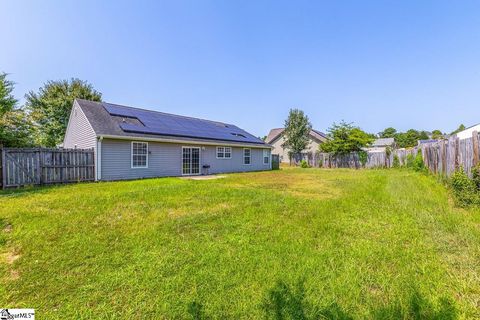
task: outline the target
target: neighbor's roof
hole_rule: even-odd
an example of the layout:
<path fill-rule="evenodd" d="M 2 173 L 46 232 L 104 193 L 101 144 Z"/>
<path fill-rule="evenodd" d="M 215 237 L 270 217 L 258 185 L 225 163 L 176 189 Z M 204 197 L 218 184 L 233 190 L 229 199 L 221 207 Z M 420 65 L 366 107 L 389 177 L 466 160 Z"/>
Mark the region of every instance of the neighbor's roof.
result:
<path fill-rule="evenodd" d="M 234 125 L 213 121 L 136 108 L 103 102 L 96 102 L 79 99 L 75 99 L 85 114 L 97 136 L 118 136 L 125 137 L 172 138 L 179 137 L 189 139 L 198 139 L 205 140 L 226 141 L 238 143 L 257 144 L 265 144 L 265 142 L 249 133 Z"/>
<path fill-rule="evenodd" d="M 273 128 L 275 129 L 271 129 L 265 141 L 268 143 L 272 143 L 275 140 L 283 133 L 285 129 L 283 128 Z M 327 140 L 328 138 L 325 134 L 317 130 L 313 129 L 309 132 L 311 136 L 318 140 L 323 141 Z"/>
<path fill-rule="evenodd" d="M 371 146 L 373 147 L 390 146 L 394 144 L 394 138 L 379 138 L 374 141 Z"/>
<path fill-rule="evenodd" d="M 439 141 L 438 139 L 428 139 L 426 140 L 418 140 L 418 144 L 422 144 L 433 143 Z"/>

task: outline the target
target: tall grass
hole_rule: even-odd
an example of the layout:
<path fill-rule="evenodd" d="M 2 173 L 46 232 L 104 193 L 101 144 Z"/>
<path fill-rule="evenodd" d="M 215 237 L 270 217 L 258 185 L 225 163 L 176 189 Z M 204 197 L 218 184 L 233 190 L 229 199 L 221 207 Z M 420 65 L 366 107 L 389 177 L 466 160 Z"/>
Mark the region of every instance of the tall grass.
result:
<path fill-rule="evenodd" d="M 351 319 L 479 318 L 480 212 L 475 209 L 457 209 L 450 203 L 448 190 L 433 177 L 406 170 L 339 170 L 294 168 L 277 171 L 228 175 L 225 179 L 198 181 L 171 178 L 136 181 L 72 185 L 0 193 L 1 252 L 0 275 L 0 306 L 35 308 L 39 317 L 51 319 L 80 318 L 235 318 L 310 319 L 326 318 Z"/>

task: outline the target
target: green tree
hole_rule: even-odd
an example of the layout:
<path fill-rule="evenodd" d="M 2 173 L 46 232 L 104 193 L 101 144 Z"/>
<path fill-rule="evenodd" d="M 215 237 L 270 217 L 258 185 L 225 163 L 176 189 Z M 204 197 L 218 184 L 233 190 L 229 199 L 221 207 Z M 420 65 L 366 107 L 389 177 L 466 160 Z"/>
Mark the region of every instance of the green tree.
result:
<path fill-rule="evenodd" d="M 0 73 L 0 145 L 8 147 L 21 147 L 31 145 L 31 126 L 27 118 L 26 114 L 22 108 L 17 107 L 18 102 L 13 95 L 14 83 L 7 79 L 7 73 Z"/>
<path fill-rule="evenodd" d="M 451 135 L 457 134 L 457 133 L 466 129 L 465 125 L 464 124 L 460 124 L 458 128 L 451 133 Z"/>
<path fill-rule="evenodd" d="M 14 97 L 12 93 L 14 89 L 14 83 L 7 79 L 7 73 L 0 73 L 0 116 L 15 109 L 18 101 Z"/>
<path fill-rule="evenodd" d="M 428 132 L 424 131 L 420 131 L 419 134 L 418 140 L 428 140 L 430 138 Z"/>
<path fill-rule="evenodd" d="M 324 152 L 329 152 L 336 154 L 344 154 L 357 151 L 361 151 L 365 147 L 369 146 L 374 140 L 372 136 L 360 129 L 359 127 L 353 126 L 353 124 L 342 121 L 340 124 L 333 124 L 328 130 L 328 135 L 330 140 L 320 145 L 320 150 Z"/>
<path fill-rule="evenodd" d="M 438 130 L 433 130 L 432 133 L 432 139 L 444 139 L 444 135 L 441 131 L 437 129 Z"/>
<path fill-rule="evenodd" d="M 30 111 L 30 115 L 35 127 L 35 139 L 38 144 L 45 146 L 53 147 L 62 143 L 74 99 L 77 98 L 95 101 L 101 101 L 101 94 L 94 89 L 92 85 L 87 82 L 77 79 L 70 80 L 48 81 L 37 93 L 30 91 L 26 96 L 26 108 Z"/>
<path fill-rule="evenodd" d="M 288 117 L 285 121 L 285 125 L 284 136 L 285 141 L 282 146 L 289 149 L 292 154 L 297 154 L 306 148 L 309 142 L 309 134 L 312 128 L 312 126 L 304 112 L 298 109 L 291 109 Z"/>
<path fill-rule="evenodd" d="M 391 127 L 389 127 L 378 133 L 378 136 L 381 138 L 394 138 L 396 136 L 397 132 L 397 130 L 395 128 Z"/>
<path fill-rule="evenodd" d="M 418 140 L 425 140 L 429 138 L 428 133 L 425 131 L 418 131 L 414 129 L 410 129 L 406 132 L 402 133 L 398 133 L 395 137 L 396 142 L 398 147 L 403 148 L 413 147 L 417 145 L 418 144 Z"/>

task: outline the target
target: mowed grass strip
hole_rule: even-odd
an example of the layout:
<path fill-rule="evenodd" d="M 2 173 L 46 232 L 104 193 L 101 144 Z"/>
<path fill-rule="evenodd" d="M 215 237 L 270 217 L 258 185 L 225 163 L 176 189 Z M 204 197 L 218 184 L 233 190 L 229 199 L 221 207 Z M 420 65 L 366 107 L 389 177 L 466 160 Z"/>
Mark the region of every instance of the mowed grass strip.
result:
<path fill-rule="evenodd" d="M 0 192 L 0 237 L 1 263 L 0 307 L 33 307 L 41 318 L 243 318 L 308 319 L 324 318 L 355 319 L 440 318 L 447 319 L 480 317 L 480 211 L 455 209 L 452 205 L 446 189 L 432 177 L 404 170 L 348 170 L 285 169 L 278 171 L 226 175 L 225 179 L 199 181 L 170 178 L 133 181 L 74 185 Z"/>

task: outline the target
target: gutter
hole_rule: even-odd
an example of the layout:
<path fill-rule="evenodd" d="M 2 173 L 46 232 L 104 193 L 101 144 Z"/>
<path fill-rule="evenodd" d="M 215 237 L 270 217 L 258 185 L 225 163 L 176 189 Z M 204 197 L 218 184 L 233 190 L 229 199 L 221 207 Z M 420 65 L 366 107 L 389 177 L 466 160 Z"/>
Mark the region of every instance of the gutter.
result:
<path fill-rule="evenodd" d="M 142 137 L 125 136 L 109 135 L 99 135 L 98 138 L 100 143 L 103 138 L 109 139 L 124 140 L 133 141 L 131 140 L 146 141 L 159 142 L 168 143 L 191 144 L 197 145 L 226 146 L 238 147 L 266 149 L 267 148 L 273 149 L 273 146 L 267 143 L 263 144 L 254 144 L 238 143 L 234 143 L 227 141 L 213 141 L 215 142 L 207 141 L 186 140 L 178 139 L 166 139 L 162 138 Z"/>

